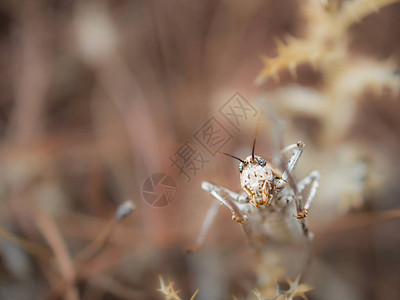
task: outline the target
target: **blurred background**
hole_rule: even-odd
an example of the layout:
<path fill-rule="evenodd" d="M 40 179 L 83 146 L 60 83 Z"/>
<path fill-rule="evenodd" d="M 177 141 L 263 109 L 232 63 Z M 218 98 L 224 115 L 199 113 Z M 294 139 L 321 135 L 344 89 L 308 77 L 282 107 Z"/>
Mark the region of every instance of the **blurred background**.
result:
<path fill-rule="evenodd" d="M 298 1 L 294 0 L 140 1 L 2 0 L 0 7 L 0 299 L 180 299 L 164 297 L 160 291 L 159 275 L 173 283 L 182 299 L 188 299 L 199 289 L 196 299 L 256 299 L 251 290 L 259 287 L 261 276 L 268 276 L 269 268 L 261 268 L 242 230 L 225 207 L 220 210 L 202 249 L 192 254 L 184 254 L 185 247 L 194 244 L 207 211 L 213 201 L 200 187 L 201 181 L 208 180 L 235 190 L 240 190 L 236 161 L 223 156 L 207 156 L 209 162 L 188 181 L 170 161 L 187 140 L 199 151 L 193 136 L 237 91 L 265 117 L 261 123 L 256 154 L 271 159 L 274 124 L 268 115 L 282 122 L 281 140 L 285 146 L 303 139 L 306 147 L 297 169 L 297 178 L 301 179 L 315 168 L 321 172 L 321 184 L 308 218 L 310 229 L 315 234 L 313 265 L 301 281 L 315 288 L 306 294 L 309 299 L 400 299 L 400 185 L 400 146 L 399 64 L 400 56 L 400 4 L 395 1 Z M 178 188 L 173 201 L 161 209 L 144 202 L 142 187 L 147 177 L 158 172 L 170 175 Z M 242 158 L 250 154 L 257 118 L 250 118 L 237 130 L 230 126 L 231 141 L 224 146 L 224 151 Z M 135 210 L 125 218 L 115 218 L 117 208 L 128 199 L 134 203 Z"/>

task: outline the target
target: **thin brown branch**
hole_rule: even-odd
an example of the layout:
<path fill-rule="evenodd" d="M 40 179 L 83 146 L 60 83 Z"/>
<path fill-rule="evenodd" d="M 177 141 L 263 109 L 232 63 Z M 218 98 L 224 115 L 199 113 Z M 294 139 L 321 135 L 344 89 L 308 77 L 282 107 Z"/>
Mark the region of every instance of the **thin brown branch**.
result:
<path fill-rule="evenodd" d="M 58 266 L 59 266 L 61 275 L 65 280 L 72 281 L 75 276 L 75 269 L 67 248 L 63 239 L 53 219 L 43 210 L 38 209 L 35 215 L 36 224 L 44 237 L 53 251 Z M 79 295 L 77 290 L 72 284 L 67 290 L 65 295 L 65 299 L 70 300 L 79 300 Z"/>

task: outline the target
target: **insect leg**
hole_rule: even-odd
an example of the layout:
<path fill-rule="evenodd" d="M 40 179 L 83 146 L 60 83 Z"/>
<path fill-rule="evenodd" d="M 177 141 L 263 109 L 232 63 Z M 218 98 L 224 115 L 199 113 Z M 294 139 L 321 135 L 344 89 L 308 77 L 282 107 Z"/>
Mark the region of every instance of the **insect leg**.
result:
<path fill-rule="evenodd" d="M 207 234 L 217 214 L 220 204 L 222 204 L 227 207 L 231 211 L 232 215 L 232 219 L 240 223 L 245 233 L 249 236 L 250 232 L 247 222 L 247 217 L 242 212 L 240 208 L 248 205 L 249 201 L 248 197 L 244 194 L 245 195 L 240 195 L 226 188 L 212 184 L 212 183 L 203 181 L 201 185 L 202 189 L 209 193 L 211 195 L 218 200 L 211 205 L 204 220 L 202 225 L 201 230 L 197 239 L 195 245 L 186 249 L 187 252 L 192 252 L 196 251 L 201 248 L 204 243 Z"/>
<path fill-rule="evenodd" d="M 287 180 L 289 175 L 288 173 L 292 173 L 302 153 L 304 147 L 304 143 L 300 140 L 297 144 L 293 144 L 288 146 L 281 151 L 281 152 L 283 156 L 286 152 L 291 152 L 294 150 L 293 154 L 290 158 L 286 168 L 282 176 L 282 179 L 286 181 Z"/>
<path fill-rule="evenodd" d="M 220 187 L 209 182 L 204 181 L 201 185 L 202 189 L 206 191 L 212 196 L 218 200 L 219 200 L 221 204 L 225 205 L 232 213 L 232 216 L 234 220 L 239 222 L 240 223 L 244 222 L 245 224 L 246 222 L 246 218 L 238 207 L 234 202 L 239 196 L 235 193 L 229 190 L 222 187 Z"/>
<path fill-rule="evenodd" d="M 308 195 L 304 204 L 304 210 L 308 210 L 310 206 L 312 201 L 314 198 L 319 185 L 320 177 L 320 175 L 318 171 L 315 170 L 311 172 L 311 173 L 298 183 L 298 192 L 301 193 L 307 186 L 311 185 L 311 187 Z"/>
<path fill-rule="evenodd" d="M 233 208 L 229 201 L 225 199 L 220 199 L 219 193 L 226 190 L 226 193 L 230 196 L 234 198 L 235 196 L 239 197 L 237 194 L 227 189 L 220 187 L 208 182 L 202 182 L 202 189 L 206 191 L 220 201 L 215 201 L 211 206 L 208 211 L 204 220 L 199 234 L 194 245 L 190 247 L 186 248 L 186 252 L 191 253 L 196 251 L 203 246 L 205 239 L 214 220 L 219 210 L 220 204 L 223 204 L 229 208 L 232 212 L 232 216 L 235 216 Z"/>
<path fill-rule="evenodd" d="M 239 204 L 245 204 L 249 203 L 250 200 L 248 195 L 245 193 L 239 194 L 232 191 L 224 187 L 219 187 L 224 191 L 231 197 L 233 201 L 237 202 Z"/>
<path fill-rule="evenodd" d="M 247 221 L 247 217 L 243 214 L 241 210 L 238 206 L 247 205 L 245 204 L 237 204 L 234 202 L 242 197 L 237 194 L 225 188 L 217 186 L 211 183 L 204 181 L 201 185 L 202 189 L 206 191 L 215 198 L 220 201 L 220 203 L 226 206 L 231 211 L 232 215 L 232 219 L 236 221 L 241 224 L 245 232 L 249 233 Z"/>
<path fill-rule="evenodd" d="M 220 205 L 220 203 L 216 201 L 215 200 L 209 209 L 204 220 L 199 234 L 194 245 L 187 248 L 186 247 L 186 252 L 187 252 L 191 253 L 196 251 L 204 245 L 205 239 L 214 220 L 218 212 Z"/>
<path fill-rule="evenodd" d="M 285 152 L 294 151 L 292 155 L 289 160 L 288 164 L 283 166 L 284 170 L 284 174 L 282 175 L 282 179 L 288 182 L 293 191 L 295 195 L 295 200 L 297 215 L 293 215 L 299 219 L 305 218 L 307 215 L 307 211 L 302 203 L 302 198 L 299 192 L 298 193 L 298 189 L 293 173 L 294 169 L 302 153 L 305 144 L 301 141 L 297 143 L 289 146 L 282 150 L 283 155 Z"/>
<path fill-rule="evenodd" d="M 305 202 L 301 210 L 307 216 L 308 210 L 315 195 L 319 184 L 320 179 L 320 175 L 318 171 L 314 170 L 312 172 L 299 182 L 297 186 L 298 190 L 298 198 L 306 187 L 311 185 L 310 190 L 307 197 Z M 312 251 L 313 253 L 312 247 L 313 233 L 309 231 L 309 229 L 306 223 L 305 219 L 301 219 L 300 222 L 303 233 L 306 239 L 307 249 L 308 254 L 307 255 L 307 259 L 303 268 L 305 271 L 308 270 L 311 263 L 312 255 Z M 299 213 L 297 217 L 299 219 Z"/>

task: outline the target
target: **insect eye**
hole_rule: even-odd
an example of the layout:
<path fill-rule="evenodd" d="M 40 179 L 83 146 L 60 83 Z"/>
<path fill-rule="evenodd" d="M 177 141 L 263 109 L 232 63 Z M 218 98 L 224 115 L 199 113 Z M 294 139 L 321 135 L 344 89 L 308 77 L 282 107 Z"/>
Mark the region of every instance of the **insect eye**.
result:
<path fill-rule="evenodd" d="M 266 165 L 266 161 L 262 158 L 258 158 L 258 161 L 261 166 L 265 166 Z"/>
<path fill-rule="evenodd" d="M 243 163 L 241 162 L 239 165 L 239 171 L 242 172 L 244 167 Z"/>

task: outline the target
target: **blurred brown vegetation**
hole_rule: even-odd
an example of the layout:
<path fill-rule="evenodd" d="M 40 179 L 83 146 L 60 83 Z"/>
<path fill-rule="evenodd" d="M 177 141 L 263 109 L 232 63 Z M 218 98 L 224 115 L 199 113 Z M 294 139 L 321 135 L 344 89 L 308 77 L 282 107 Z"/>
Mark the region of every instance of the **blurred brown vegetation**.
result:
<path fill-rule="evenodd" d="M 212 199 L 200 187 L 201 180 L 209 180 L 239 190 L 237 167 L 231 160 L 218 156 L 188 184 L 183 176 L 176 176 L 178 195 L 172 204 L 162 209 L 153 208 L 143 201 L 141 190 L 145 178 L 156 171 L 174 174 L 168 158 L 237 90 L 264 111 L 269 102 L 285 122 L 284 144 L 304 140 L 307 146 L 298 169 L 299 179 L 313 169 L 321 170 L 322 183 L 309 216 L 310 228 L 315 234 L 315 259 L 310 275 L 302 279 L 316 289 L 306 294 L 312 299 L 400 299 L 400 263 L 400 188 L 398 181 L 400 174 L 400 113 L 398 81 L 390 88 L 359 85 L 355 93 L 321 114 L 318 108 L 333 99 L 328 97 L 334 82 L 336 91 L 342 91 L 343 84 L 327 76 L 326 69 L 314 69 L 302 61 L 297 68 L 297 79 L 292 78 L 288 70 L 279 71 L 280 83 L 266 77 L 263 86 L 253 85 L 263 66 L 261 55 L 272 57 L 280 54 L 276 41 L 287 35 L 303 38 L 309 20 L 302 14 L 303 2 L 294 0 L 210 1 L 140 1 L 2 0 L 0 7 L 0 299 L 163 299 L 159 291 L 159 274 L 174 281 L 186 300 L 199 288 L 196 299 L 230 299 L 232 294 L 243 300 L 257 286 L 256 263 L 239 226 L 231 221 L 229 210 L 221 210 L 203 249 L 193 255 L 184 255 L 183 248 L 193 243 Z M 346 55 L 341 64 L 347 66 L 362 59 L 361 66 L 378 65 L 377 81 L 390 73 L 398 79 L 400 52 L 400 3 L 394 3 L 366 16 L 346 30 Z M 243 157 L 250 153 L 255 123 L 241 129 L 224 151 Z M 261 155 L 271 158 L 271 125 L 265 121 L 257 146 Z M 114 219 L 116 208 L 130 198 L 137 207 L 130 216 L 120 222 Z M 368 67 L 357 76 L 370 73 Z"/>

